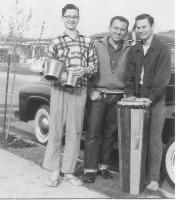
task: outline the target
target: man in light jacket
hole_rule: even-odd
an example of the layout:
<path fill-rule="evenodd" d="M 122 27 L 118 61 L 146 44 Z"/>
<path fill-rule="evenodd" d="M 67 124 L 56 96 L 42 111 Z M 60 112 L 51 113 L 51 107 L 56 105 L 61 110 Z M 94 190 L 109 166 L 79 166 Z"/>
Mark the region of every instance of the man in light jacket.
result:
<path fill-rule="evenodd" d="M 127 60 L 127 55 L 130 47 L 128 43 L 124 40 L 127 34 L 128 30 L 129 23 L 127 19 L 121 16 L 116 16 L 111 19 L 109 29 L 109 34 L 101 40 L 95 42 L 95 45 L 99 61 L 99 66 L 98 73 L 92 81 L 91 83 L 92 87 L 90 91 L 90 95 L 91 105 L 89 113 L 88 128 L 86 137 L 85 141 L 84 164 L 84 170 L 83 181 L 86 183 L 94 183 L 98 172 L 104 179 L 113 178 L 110 172 L 108 169 L 110 157 L 111 149 L 112 151 L 113 132 L 117 130 L 117 101 L 123 98 L 125 85 L 124 82 L 124 76 Z"/>

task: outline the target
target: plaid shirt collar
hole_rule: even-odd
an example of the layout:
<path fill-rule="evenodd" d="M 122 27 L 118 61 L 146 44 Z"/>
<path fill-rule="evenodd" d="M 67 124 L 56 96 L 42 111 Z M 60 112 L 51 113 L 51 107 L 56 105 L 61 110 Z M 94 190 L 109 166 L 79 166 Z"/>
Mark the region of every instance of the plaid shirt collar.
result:
<path fill-rule="evenodd" d="M 66 36 L 70 37 L 64 30 L 63 33 L 61 35 L 62 37 Z M 76 34 L 77 37 L 82 36 L 84 35 L 80 34 L 78 30 L 77 31 L 77 36 Z"/>

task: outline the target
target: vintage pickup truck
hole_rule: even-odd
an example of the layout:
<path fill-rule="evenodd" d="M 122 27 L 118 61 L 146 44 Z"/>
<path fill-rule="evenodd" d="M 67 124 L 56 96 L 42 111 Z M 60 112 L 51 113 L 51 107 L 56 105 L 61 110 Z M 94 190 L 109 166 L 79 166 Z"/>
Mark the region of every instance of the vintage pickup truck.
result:
<path fill-rule="evenodd" d="M 50 82 L 48 81 L 42 76 L 40 81 L 28 87 L 21 89 L 19 95 L 19 116 L 21 120 L 26 122 L 30 120 L 34 120 L 34 129 L 36 136 L 37 140 L 41 143 L 46 143 L 48 140 L 49 121 L 50 113 L 49 115 L 50 97 Z M 175 155 L 174 151 L 175 119 L 175 69 L 174 54 L 175 48 L 174 39 L 175 38 L 159 34 L 158 33 L 158 37 L 169 45 L 171 50 L 172 68 L 172 72 L 171 79 L 169 85 L 167 89 L 166 102 L 166 118 L 164 126 L 163 135 L 163 143 L 165 144 L 163 161 L 164 163 L 165 171 L 169 181 L 174 185 L 174 169 Z M 89 100 L 86 106 L 86 111 L 84 123 L 84 129 L 83 133 L 82 140 L 84 140 L 87 126 L 87 111 L 89 108 Z M 92 37 L 95 39 L 101 39 L 104 34 L 97 34 Z M 117 149 L 117 133 L 114 133 L 115 139 L 115 143 L 112 147 Z"/>

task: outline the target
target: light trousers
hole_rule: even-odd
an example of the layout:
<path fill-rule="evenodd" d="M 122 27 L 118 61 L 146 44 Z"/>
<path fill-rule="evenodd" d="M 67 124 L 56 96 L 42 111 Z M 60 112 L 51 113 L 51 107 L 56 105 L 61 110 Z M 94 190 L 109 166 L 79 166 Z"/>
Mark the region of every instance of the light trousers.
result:
<path fill-rule="evenodd" d="M 49 133 L 49 137 L 46 151 L 45 153 L 43 165 L 46 169 L 54 171 L 55 170 L 59 170 L 64 173 L 74 173 L 75 168 L 80 148 L 80 139 L 83 127 L 84 114 L 86 101 L 86 89 L 80 88 L 76 88 L 72 91 L 68 91 L 61 88 L 55 87 L 51 87 L 50 115 Z M 65 127 L 65 135 L 66 133 L 63 159 L 61 162 L 61 155 L 62 139 L 64 132 L 64 125 Z"/>

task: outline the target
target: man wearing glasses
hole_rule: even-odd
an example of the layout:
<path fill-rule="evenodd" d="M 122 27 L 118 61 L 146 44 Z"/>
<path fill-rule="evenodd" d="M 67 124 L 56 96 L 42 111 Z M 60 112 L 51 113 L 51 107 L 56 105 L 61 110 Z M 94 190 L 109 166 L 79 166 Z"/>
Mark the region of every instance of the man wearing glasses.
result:
<path fill-rule="evenodd" d="M 78 157 L 80 146 L 80 137 L 82 132 L 86 97 L 87 79 L 91 76 L 96 73 L 98 61 L 93 43 L 90 38 L 84 36 L 79 33 L 76 28 L 79 21 L 79 10 L 74 4 L 67 4 L 62 10 L 62 16 L 65 27 L 65 32 L 52 41 L 52 43 L 49 48 L 49 57 L 55 59 L 64 63 L 67 70 L 73 67 L 74 75 L 77 76 L 77 82 L 75 87 L 71 90 L 66 89 L 62 84 L 55 84 L 51 89 L 50 115 L 49 138 L 43 164 L 44 168 L 52 171 L 52 174 L 46 184 L 52 187 L 56 187 L 59 183 L 60 170 L 64 174 L 63 179 L 74 185 L 78 186 L 82 184 L 81 180 L 73 175 Z M 64 131 L 63 132 L 64 126 L 66 135 L 62 166 L 60 166 L 61 146 L 61 141 Z M 66 75 L 64 72 L 63 79 L 65 79 Z"/>
<path fill-rule="evenodd" d="M 124 94 L 124 90 L 125 85 L 123 79 L 127 61 L 127 56 L 130 46 L 124 40 L 126 35 L 127 35 L 129 23 L 127 19 L 121 16 L 116 16 L 111 19 L 109 29 L 109 34 L 101 40 L 95 42 L 96 50 L 98 55 L 99 63 L 99 69 L 97 74 L 92 81 L 92 87 L 90 92 L 91 106 L 89 117 L 88 129 L 85 141 L 84 168 L 84 172 L 83 181 L 86 183 L 95 183 L 96 175 L 99 174 L 105 179 L 113 178 L 109 170 L 108 170 L 110 155 L 112 148 L 113 136 L 113 132 L 117 130 L 117 101 L 122 99 Z"/>

